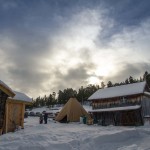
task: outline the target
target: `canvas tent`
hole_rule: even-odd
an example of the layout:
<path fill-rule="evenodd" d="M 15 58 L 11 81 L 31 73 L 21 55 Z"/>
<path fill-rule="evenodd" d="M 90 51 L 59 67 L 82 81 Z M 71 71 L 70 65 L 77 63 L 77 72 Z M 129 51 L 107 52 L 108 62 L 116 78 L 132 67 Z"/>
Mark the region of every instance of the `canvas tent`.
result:
<path fill-rule="evenodd" d="M 89 118 L 89 116 L 87 112 L 86 111 L 78 101 L 76 98 L 70 98 L 69 100 L 62 109 L 59 113 L 55 119 L 56 121 L 63 122 L 76 122 L 80 121 L 80 117 L 83 116 L 87 116 L 85 117 Z"/>

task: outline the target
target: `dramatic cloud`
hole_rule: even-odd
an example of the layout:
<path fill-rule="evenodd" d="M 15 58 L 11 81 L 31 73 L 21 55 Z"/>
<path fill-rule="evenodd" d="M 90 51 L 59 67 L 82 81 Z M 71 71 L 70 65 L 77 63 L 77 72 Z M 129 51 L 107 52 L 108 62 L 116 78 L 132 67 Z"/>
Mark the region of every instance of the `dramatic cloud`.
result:
<path fill-rule="evenodd" d="M 149 52 L 150 42 L 150 13 L 149 6 L 150 2 L 137 0 L 128 0 L 124 1 L 116 0 L 99 0 L 101 1 L 79 0 L 76 1 L 72 0 L 64 0 L 60 1 L 56 0 L 49 1 L 45 0 L 34 0 L 28 1 L 22 0 L 10 1 L 0 0 L 0 15 L 1 19 L 0 26 L 0 71 L 1 69 L 0 79 L 7 83 L 12 89 L 25 92 L 32 97 L 42 96 L 60 90 L 71 87 L 77 89 L 81 86 L 85 86 L 89 84 L 100 84 L 101 80 L 107 83 L 109 79 L 113 82 L 121 82 L 131 75 L 136 78 L 142 76 L 145 71 L 150 71 L 149 67 L 150 63 Z"/>

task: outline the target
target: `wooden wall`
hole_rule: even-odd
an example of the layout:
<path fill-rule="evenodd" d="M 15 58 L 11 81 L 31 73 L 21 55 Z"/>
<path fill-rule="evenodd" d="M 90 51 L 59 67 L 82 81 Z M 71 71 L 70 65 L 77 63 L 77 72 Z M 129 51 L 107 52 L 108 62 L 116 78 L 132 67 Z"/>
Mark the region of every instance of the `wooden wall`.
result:
<path fill-rule="evenodd" d="M 3 132 L 3 128 L 5 123 L 5 108 L 6 100 L 8 96 L 8 95 L 4 93 L 4 92 L 0 90 L 0 136 Z"/>
<path fill-rule="evenodd" d="M 112 124 L 115 125 L 143 125 L 143 116 L 148 115 L 146 116 L 150 116 L 150 99 L 149 99 L 145 97 L 141 94 L 137 94 L 139 95 L 136 95 L 120 97 L 105 99 L 94 100 L 92 101 L 92 105 L 94 110 L 99 109 L 111 108 L 129 106 L 140 105 L 142 106 L 141 109 L 137 110 L 124 111 L 108 112 L 98 112 L 93 113 L 94 116 L 97 121 L 98 119 L 101 123 L 102 125 L 103 123 L 106 125 Z"/>
<path fill-rule="evenodd" d="M 141 109 L 136 109 L 138 110 L 130 110 L 122 111 L 106 112 L 97 112 L 93 113 L 93 114 L 95 121 L 96 122 L 101 125 L 107 126 L 106 125 L 124 126 L 134 126 L 143 125 L 143 118 L 141 114 Z"/>
<path fill-rule="evenodd" d="M 24 103 L 20 103 L 16 101 L 10 101 L 6 103 L 6 111 L 5 126 L 5 133 L 10 132 L 12 132 L 15 131 L 20 125 L 23 129 L 24 127 L 24 117 L 25 105 Z"/>
<path fill-rule="evenodd" d="M 143 96 L 142 105 L 143 116 L 148 117 L 150 117 L 150 98 L 149 98 L 145 96 Z"/>
<path fill-rule="evenodd" d="M 110 108 L 117 107 L 128 106 L 139 105 L 141 104 L 142 96 L 143 95 L 134 95 L 136 96 L 132 96 L 128 97 L 130 96 L 112 98 L 106 99 L 94 100 L 92 101 L 92 105 L 93 109 L 97 109 Z"/>

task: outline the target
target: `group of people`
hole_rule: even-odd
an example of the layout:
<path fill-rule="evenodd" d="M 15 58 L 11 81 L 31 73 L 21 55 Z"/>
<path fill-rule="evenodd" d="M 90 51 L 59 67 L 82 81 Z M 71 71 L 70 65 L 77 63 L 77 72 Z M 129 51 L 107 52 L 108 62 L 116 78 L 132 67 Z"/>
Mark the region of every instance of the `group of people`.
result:
<path fill-rule="evenodd" d="M 40 125 L 41 123 L 42 125 L 44 120 L 44 124 L 47 124 L 48 115 L 45 111 L 43 116 L 43 114 L 40 115 L 39 121 Z"/>

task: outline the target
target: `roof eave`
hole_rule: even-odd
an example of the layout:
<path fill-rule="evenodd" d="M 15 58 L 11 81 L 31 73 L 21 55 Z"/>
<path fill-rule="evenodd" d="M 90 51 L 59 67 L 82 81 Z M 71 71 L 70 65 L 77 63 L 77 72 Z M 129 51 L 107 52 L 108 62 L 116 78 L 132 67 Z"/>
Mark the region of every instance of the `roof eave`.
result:
<path fill-rule="evenodd" d="M 8 95 L 8 96 L 13 97 L 15 96 L 15 93 L 7 88 L 0 84 L 0 87 L 2 91 Z"/>
<path fill-rule="evenodd" d="M 27 105 L 32 105 L 32 100 L 31 102 L 23 100 L 14 99 L 10 97 L 6 100 L 9 102 L 16 102 L 23 103 Z"/>
<path fill-rule="evenodd" d="M 101 100 L 112 99 L 120 97 L 126 97 L 138 95 L 143 95 L 145 93 L 143 92 L 141 93 L 140 93 L 129 95 L 124 95 L 112 97 L 101 98 L 89 99 L 87 100 L 91 101 L 96 100 Z"/>

